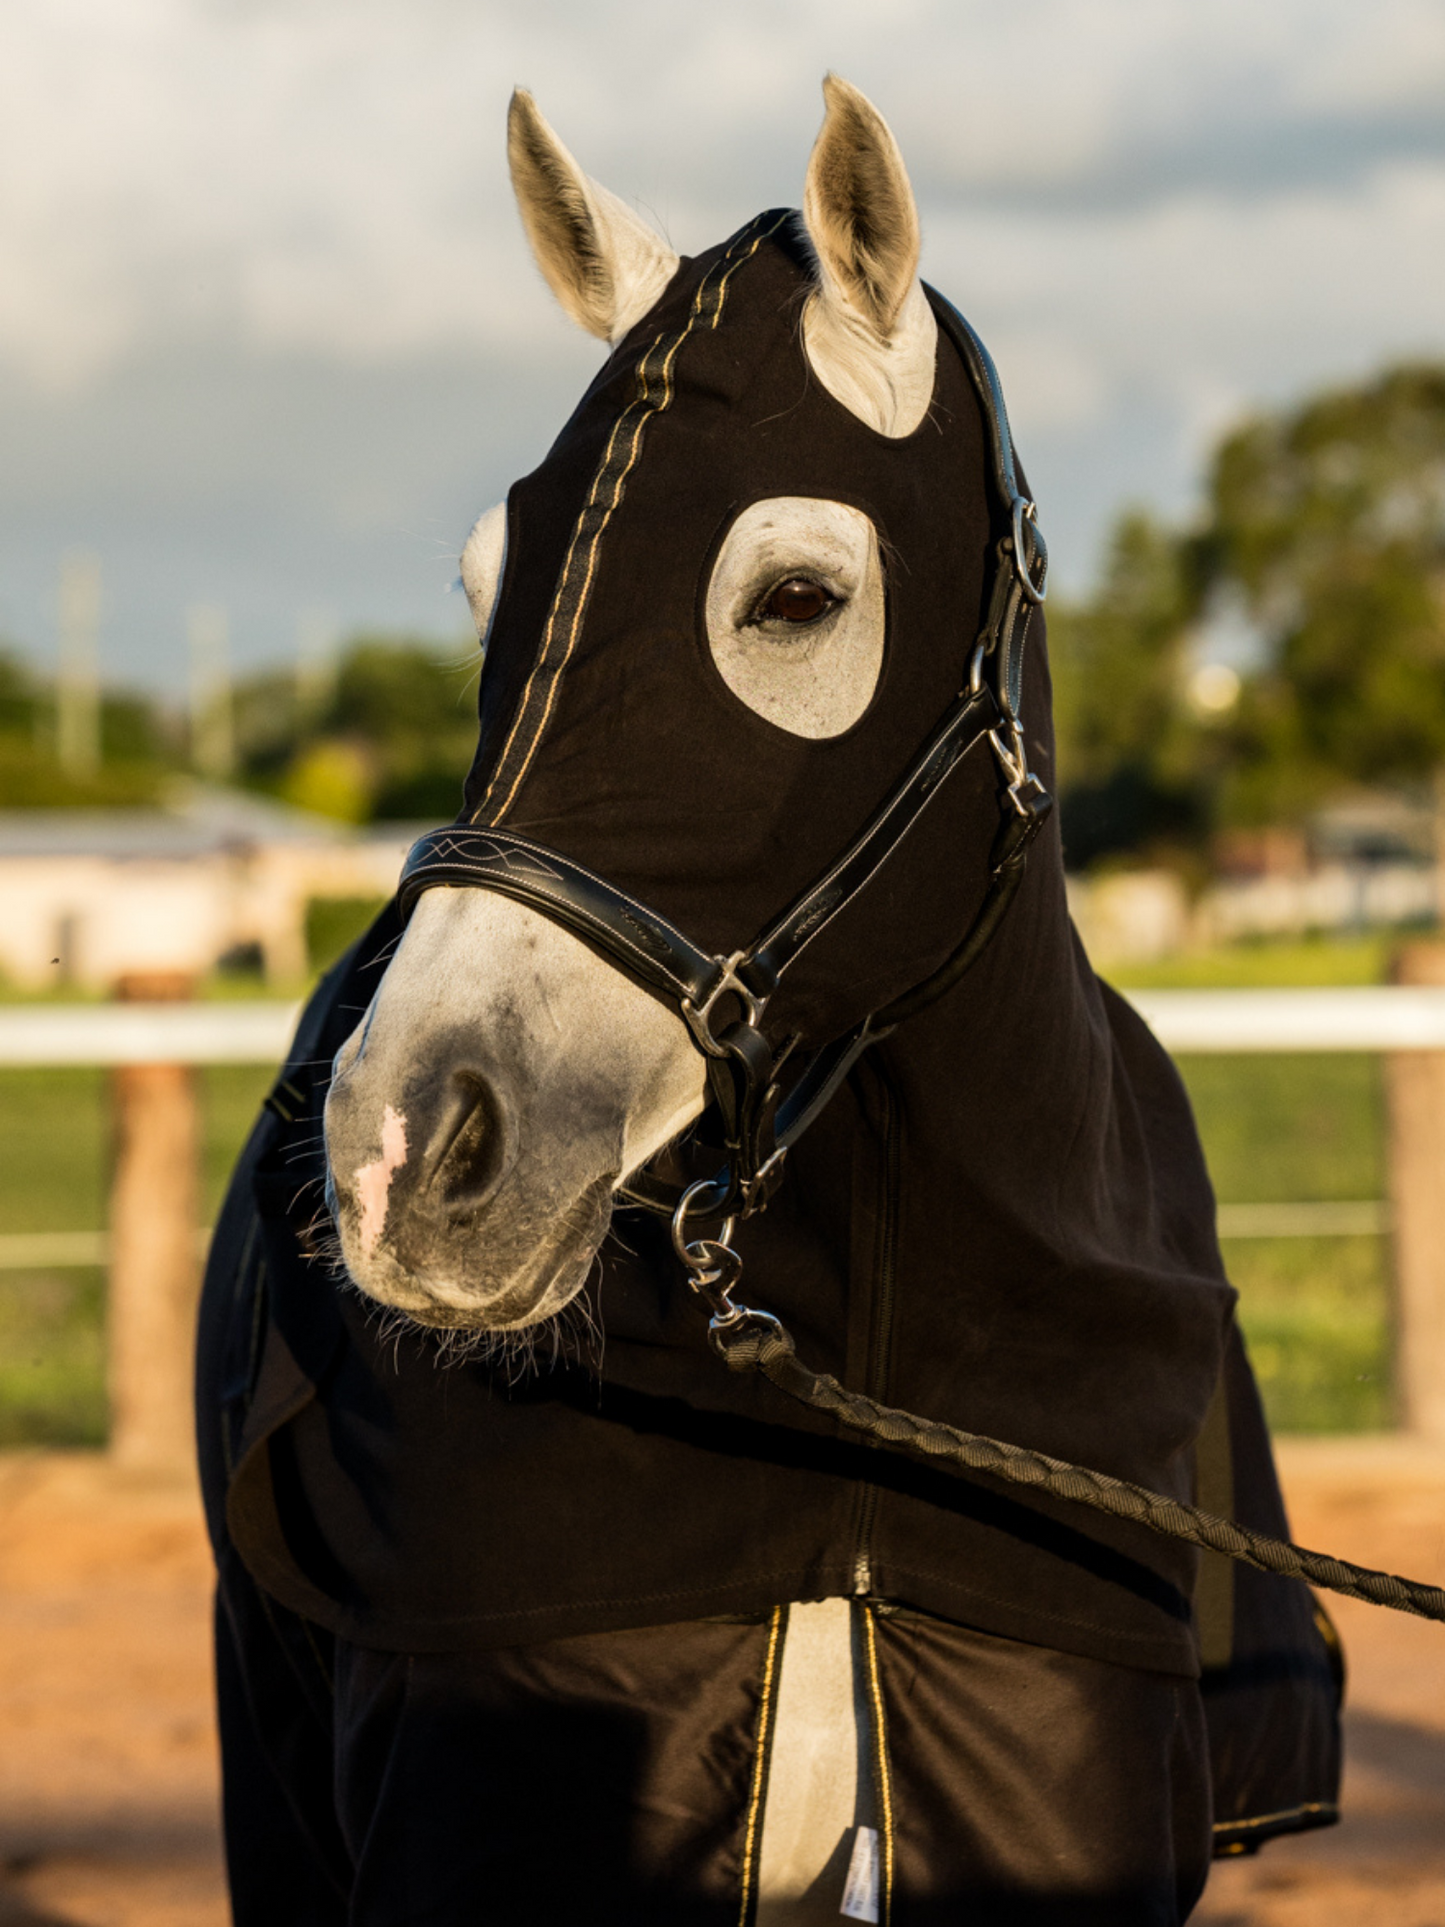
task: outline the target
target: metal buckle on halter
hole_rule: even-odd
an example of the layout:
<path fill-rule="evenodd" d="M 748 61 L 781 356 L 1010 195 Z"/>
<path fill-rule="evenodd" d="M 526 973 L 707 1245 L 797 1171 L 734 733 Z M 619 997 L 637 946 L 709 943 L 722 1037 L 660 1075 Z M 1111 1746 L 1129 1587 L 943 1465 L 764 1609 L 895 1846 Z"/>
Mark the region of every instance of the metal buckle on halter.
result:
<path fill-rule="evenodd" d="M 1013 553 L 1015 575 L 1023 595 L 1033 606 L 1041 605 L 1045 602 L 1049 552 L 1037 524 L 1036 504 L 1028 498 L 1016 496 L 1011 504 Z M 1027 553 L 1025 543 L 1025 522 L 1029 525 Z M 1032 572 L 1037 568 L 1037 580 Z"/>
<path fill-rule="evenodd" d="M 1007 782 L 1007 793 L 1020 817 L 1036 815 L 1040 800 L 1048 800 L 1044 787 L 1028 766 L 1027 750 L 1022 727 L 1017 719 L 1010 719 L 1008 726 L 1010 740 L 1006 745 L 997 729 L 989 732 L 989 742 Z"/>
<path fill-rule="evenodd" d="M 741 1181 L 744 1218 L 765 1207 L 774 1194 L 781 1179 L 788 1146 L 782 1144 L 769 1156 L 752 1177 Z"/>
<path fill-rule="evenodd" d="M 1017 716 L 1009 715 L 1006 721 L 1009 739 L 1006 743 L 999 728 L 988 731 L 988 740 L 1005 779 L 1009 799 L 1020 816 L 1027 817 L 1037 814 L 1040 804 L 1049 804 L 1048 793 L 1029 767 L 1022 725 Z M 989 651 L 988 638 L 976 644 L 970 667 L 970 694 L 977 694 L 982 690 L 984 662 Z"/>
<path fill-rule="evenodd" d="M 709 1055 L 719 1057 L 727 1054 L 714 1035 L 711 1022 L 713 1013 L 720 1000 L 731 992 L 743 1003 L 746 1022 L 754 1029 L 760 1028 L 767 1001 L 750 990 L 737 974 L 737 967 L 745 960 L 747 953 L 739 950 L 727 959 L 716 959 L 721 974 L 700 1006 L 685 996 L 681 1001 L 681 1011 L 700 1047 Z"/>
<path fill-rule="evenodd" d="M 784 1145 L 777 1147 L 751 1177 L 743 1177 L 738 1180 L 738 1190 L 742 1207 L 740 1215 L 744 1220 L 765 1209 L 775 1194 L 782 1178 L 788 1147 Z"/>

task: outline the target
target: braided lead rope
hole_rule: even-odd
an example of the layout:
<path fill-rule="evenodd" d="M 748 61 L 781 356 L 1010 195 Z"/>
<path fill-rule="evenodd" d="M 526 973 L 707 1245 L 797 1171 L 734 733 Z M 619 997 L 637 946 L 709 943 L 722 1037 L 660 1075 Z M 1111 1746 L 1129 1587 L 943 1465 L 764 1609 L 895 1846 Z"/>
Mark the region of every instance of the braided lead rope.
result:
<path fill-rule="evenodd" d="M 1319 1588 L 1445 1623 L 1445 1590 L 1370 1569 L 1301 1548 L 1136 1485 L 1029 1450 L 924 1419 L 845 1389 L 833 1376 L 815 1373 L 798 1359 L 791 1337 L 770 1318 L 766 1324 L 748 1324 L 718 1346 L 731 1370 L 759 1371 L 788 1396 L 834 1416 L 844 1425 L 891 1448 L 960 1465 L 1140 1524 L 1158 1534 L 1199 1545 L 1267 1572 L 1302 1579 Z"/>

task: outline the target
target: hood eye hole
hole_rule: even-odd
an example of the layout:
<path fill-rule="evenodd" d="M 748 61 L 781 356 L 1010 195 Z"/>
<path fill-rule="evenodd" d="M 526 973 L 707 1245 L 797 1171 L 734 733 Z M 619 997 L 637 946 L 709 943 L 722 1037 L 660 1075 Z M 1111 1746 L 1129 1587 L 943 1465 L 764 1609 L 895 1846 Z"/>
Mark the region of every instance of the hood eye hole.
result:
<path fill-rule="evenodd" d="M 754 622 L 777 621 L 799 626 L 817 621 L 834 606 L 836 599 L 819 583 L 808 578 L 796 577 L 782 582 L 773 589 L 759 606 L 753 618 Z"/>

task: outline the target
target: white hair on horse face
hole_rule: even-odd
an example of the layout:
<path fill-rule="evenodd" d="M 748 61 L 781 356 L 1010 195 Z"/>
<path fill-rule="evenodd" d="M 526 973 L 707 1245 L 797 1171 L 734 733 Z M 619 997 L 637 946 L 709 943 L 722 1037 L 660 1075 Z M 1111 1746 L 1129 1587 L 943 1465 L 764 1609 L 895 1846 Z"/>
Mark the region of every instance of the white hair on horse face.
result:
<path fill-rule="evenodd" d="M 561 927 L 527 906 L 487 890 L 441 887 L 422 896 L 365 1018 L 338 1054 L 324 1118 L 337 1224 L 346 1271 L 367 1296 L 433 1327 L 516 1331 L 551 1319 L 582 1289 L 610 1219 L 612 1190 L 703 1111 L 706 1066 L 679 1017 Z M 399 1199 L 394 1186 L 411 1164 L 426 1181 Z"/>
<path fill-rule="evenodd" d="M 832 74 L 824 82 L 826 114 L 810 160 L 804 198 L 804 223 L 818 262 L 819 284 L 804 311 L 804 345 L 815 374 L 834 397 L 876 431 L 893 438 L 909 435 L 925 418 L 934 390 L 937 326 L 917 274 L 920 240 L 915 200 L 896 140 L 880 115 L 857 89 Z"/>
<path fill-rule="evenodd" d="M 507 552 L 507 507 L 504 501 L 492 507 L 476 520 L 460 557 L 460 575 L 479 641 L 484 647 L 497 603 Z"/>
<path fill-rule="evenodd" d="M 654 306 L 679 265 L 679 257 L 638 214 L 583 172 L 538 111 L 529 93 L 518 88 L 512 96 L 508 124 L 508 154 L 514 193 L 537 263 L 561 305 L 582 328 L 606 341 L 615 342 Z"/>

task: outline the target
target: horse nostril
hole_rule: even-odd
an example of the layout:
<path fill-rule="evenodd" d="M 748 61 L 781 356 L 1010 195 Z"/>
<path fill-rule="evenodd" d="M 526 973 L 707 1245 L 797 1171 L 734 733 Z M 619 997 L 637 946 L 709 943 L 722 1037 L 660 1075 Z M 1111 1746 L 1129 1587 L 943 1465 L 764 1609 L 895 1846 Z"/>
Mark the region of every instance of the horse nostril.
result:
<path fill-rule="evenodd" d="M 482 1204 L 499 1182 L 505 1164 L 506 1132 L 496 1094 L 484 1078 L 474 1072 L 456 1071 L 450 1076 L 448 1098 L 428 1146 L 426 1189 L 446 1210 L 470 1214 Z"/>

